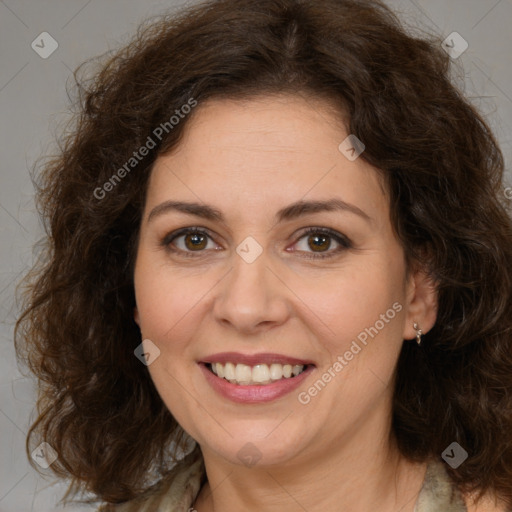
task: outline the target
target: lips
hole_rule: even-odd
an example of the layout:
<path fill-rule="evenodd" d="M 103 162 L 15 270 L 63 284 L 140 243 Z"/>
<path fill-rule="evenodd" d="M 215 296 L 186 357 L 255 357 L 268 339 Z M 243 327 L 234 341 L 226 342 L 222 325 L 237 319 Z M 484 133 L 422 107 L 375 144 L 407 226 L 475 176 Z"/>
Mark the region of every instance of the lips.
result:
<path fill-rule="evenodd" d="M 236 402 L 247 403 L 264 402 L 276 399 L 292 391 L 314 370 L 315 365 L 310 361 L 273 353 L 263 353 L 250 355 L 231 352 L 226 352 L 210 355 L 198 363 L 208 382 L 219 394 Z"/>

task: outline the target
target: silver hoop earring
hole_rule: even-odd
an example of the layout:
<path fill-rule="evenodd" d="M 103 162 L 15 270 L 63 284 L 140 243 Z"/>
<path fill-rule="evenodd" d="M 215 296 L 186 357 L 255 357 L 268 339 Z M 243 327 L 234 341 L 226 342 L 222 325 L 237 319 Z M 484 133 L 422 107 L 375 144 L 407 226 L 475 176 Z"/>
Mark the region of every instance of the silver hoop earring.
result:
<path fill-rule="evenodd" d="M 421 341 L 423 333 L 422 334 L 422 330 L 421 330 L 416 322 L 414 322 L 413 326 L 416 331 L 416 341 L 419 347 L 421 345 Z"/>

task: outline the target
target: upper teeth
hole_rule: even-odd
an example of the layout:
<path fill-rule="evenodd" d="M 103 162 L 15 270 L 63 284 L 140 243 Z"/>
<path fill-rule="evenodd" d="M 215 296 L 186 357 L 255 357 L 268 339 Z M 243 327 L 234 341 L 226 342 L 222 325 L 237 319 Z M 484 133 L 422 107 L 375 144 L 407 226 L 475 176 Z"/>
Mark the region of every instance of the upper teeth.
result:
<path fill-rule="evenodd" d="M 270 365 L 264 364 L 258 364 L 252 367 L 244 364 L 234 364 L 229 362 L 225 364 L 219 363 L 211 363 L 211 369 L 217 376 L 225 379 L 233 383 L 242 385 L 261 384 L 267 384 L 274 381 L 299 375 L 304 369 L 304 365 L 293 365 L 287 364 L 283 365 L 275 363 Z"/>

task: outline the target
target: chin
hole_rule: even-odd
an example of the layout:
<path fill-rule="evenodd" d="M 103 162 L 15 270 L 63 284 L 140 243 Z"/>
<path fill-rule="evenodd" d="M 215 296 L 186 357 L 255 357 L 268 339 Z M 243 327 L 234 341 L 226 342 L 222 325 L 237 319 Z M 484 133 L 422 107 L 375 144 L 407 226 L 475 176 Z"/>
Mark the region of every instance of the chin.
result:
<path fill-rule="evenodd" d="M 297 457 L 306 447 L 303 443 L 307 442 L 303 435 L 295 435 L 288 428 L 286 432 L 278 429 L 279 421 L 274 420 L 270 421 L 259 422 L 259 427 L 253 424 L 250 432 L 240 426 L 231 429 L 227 423 L 226 428 L 232 436 L 227 435 L 218 440 L 207 436 L 200 436 L 199 443 L 203 452 L 216 454 L 232 464 L 250 467 L 262 467 L 279 465 L 288 463 Z"/>

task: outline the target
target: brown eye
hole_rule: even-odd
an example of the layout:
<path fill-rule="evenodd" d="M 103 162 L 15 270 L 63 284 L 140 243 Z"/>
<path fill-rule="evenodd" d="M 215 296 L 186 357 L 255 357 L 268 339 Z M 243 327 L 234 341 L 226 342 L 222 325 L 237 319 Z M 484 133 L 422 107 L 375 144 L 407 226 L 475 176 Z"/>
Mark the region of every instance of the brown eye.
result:
<path fill-rule="evenodd" d="M 217 245 L 213 241 L 210 235 L 205 231 L 195 228 L 186 228 L 170 234 L 162 240 L 162 245 L 170 250 L 171 252 L 178 253 L 184 256 L 194 256 L 194 253 L 199 253 L 196 255 L 201 255 L 201 253 L 206 252 L 205 249 L 217 249 Z M 209 242 L 211 242 L 212 247 L 208 247 Z"/>
<path fill-rule="evenodd" d="M 308 235 L 308 246 L 315 252 L 321 252 L 330 248 L 331 242 L 329 236 L 323 235 Z"/>
<path fill-rule="evenodd" d="M 188 249 L 193 250 L 204 249 L 207 244 L 207 237 L 203 234 L 193 232 L 195 233 L 191 233 L 184 235 L 184 239 L 185 245 Z"/>
<path fill-rule="evenodd" d="M 326 258 L 335 256 L 343 251 L 352 247 L 352 243 L 347 237 L 329 229 L 323 228 L 309 228 L 296 242 L 294 251 L 304 252 L 303 257 L 312 259 L 317 258 Z M 330 250 L 333 244 L 333 240 L 336 247 L 332 250 Z"/>

